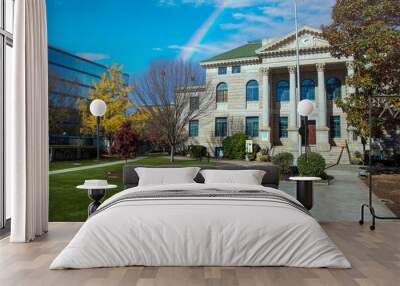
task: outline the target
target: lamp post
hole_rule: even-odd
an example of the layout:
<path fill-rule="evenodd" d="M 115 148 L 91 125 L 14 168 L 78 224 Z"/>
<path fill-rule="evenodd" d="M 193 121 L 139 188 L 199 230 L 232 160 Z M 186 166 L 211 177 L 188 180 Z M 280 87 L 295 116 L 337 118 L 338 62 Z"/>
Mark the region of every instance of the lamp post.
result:
<path fill-rule="evenodd" d="M 304 121 L 304 128 L 303 133 L 304 131 L 305 148 L 305 152 L 306 160 L 308 160 L 307 154 L 308 152 L 308 137 L 307 139 L 308 131 L 308 116 L 312 113 L 314 109 L 314 105 L 313 104 L 310 100 L 306 99 L 301 101 L 300 101 L 297 108 L 298 114 L 303 117 Z"/>
<path fill-rule="evenodd" d="M 100 146 L 99 137 L 100 129 L 100 117 L 104 115 L 106 111 L 107 107 L 105 102 L 104 101 L 99 99 L 96 99 L 92 101 L 90 105 L 90 111 L 92 115 L 96 117 L 96 127 L 97 147 L 97 160 L 101 159 L 100 158 Z"/>
<path fill-rule="evenodd" d="M 300 101 L 300 66 L 299 47 L 298 26 L 298 13 L 297 0 L 293 0 L 294 10 L 295 28 L 296 48 L 296 61 L 297 81 L 297 87 L 295 90 L 295 104 Z M 300 157 L 302 150 L 302 146 L 301 139 L 299 136 L 298 141 L 298 154 Z M 297 124 L 300 129 L 301 126 L 301 119 L 299 115 L 297 118 Z"/>

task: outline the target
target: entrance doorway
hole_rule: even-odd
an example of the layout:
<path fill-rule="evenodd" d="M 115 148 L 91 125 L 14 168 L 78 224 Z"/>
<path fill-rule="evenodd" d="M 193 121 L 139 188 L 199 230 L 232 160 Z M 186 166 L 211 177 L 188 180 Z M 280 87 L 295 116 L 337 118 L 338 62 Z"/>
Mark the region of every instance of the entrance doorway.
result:
<path fill-rule="evenodd" d="M 308 145 L 316 145 L 316 121 L 314 120 L 308 120 L 307 137 Z M 302 146 L 305 146 L 305 139 L 303 135 L 302 138 Z M 302 128 L 304 128 L 304 122 L 302 119 Z"/>

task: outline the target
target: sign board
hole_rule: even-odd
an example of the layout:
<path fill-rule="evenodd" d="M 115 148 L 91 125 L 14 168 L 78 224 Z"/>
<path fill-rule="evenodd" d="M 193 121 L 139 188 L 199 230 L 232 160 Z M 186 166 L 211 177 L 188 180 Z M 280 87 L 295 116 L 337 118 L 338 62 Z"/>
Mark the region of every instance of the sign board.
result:
<path fill-rule="evenodd" d="M 253 151 L 253 140 L 246 140 L 246 153 L 252 153 Z"/>

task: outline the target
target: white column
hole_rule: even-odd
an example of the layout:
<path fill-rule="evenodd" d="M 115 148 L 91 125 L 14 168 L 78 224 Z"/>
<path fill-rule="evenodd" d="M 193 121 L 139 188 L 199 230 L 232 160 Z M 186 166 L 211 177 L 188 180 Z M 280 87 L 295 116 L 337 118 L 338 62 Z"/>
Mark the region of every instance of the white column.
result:
<path fill-rule="evenodd" d="M 329 129 L 327 125 L 327 102 L 325 82 L 325 74 L 324 76 L 325 64 L 321 63 L 316 65 L 318 76 L 318 100 L 319 104 L 318 109 L 318 119 L 316 139 L 317 139 L 317 147 L 320 152 L 325 152 L 330 150 L 329 135 Z"/>
<path fill-rule="evenodd" d="M 318 91 L 319 111 L 319 122 L 318 126 L 321 128 L 322 127 L 327 127 L 327 101 L 326 97 L 325 78 L 324 72 L 325 68 L 325 64 L 321 63 L 322 64 L 317 64 L 318 80 Z"/>
<path fill-rule="evenodd" d="M 288 68 L 289 72 L 290 84 L 289 82 L 290 88 L 289 115 L 289 124 L 288 133 L 289 145 L 288 147 L 294 152 L 296 152 L 298 148 L 298 139 L 299 133 L 298 135 L 297 119 L 297 115 L 296 92 L 296 66 L 289 66 Z"/>
<path fill-rule="evenodd" d="M 271 147 L 270 116 L 270 81 L 269 74 L 270 70 L 268 67 L 264 67 L 260 69 L 260 71 L 262 75 L 262 90 L 261 88 L 263 101 L 262 110 L 263 120 L 261 126 L 261 137 L 262 145 L 267 148 Z"/>
<path fill-rule="evenodd" d="M 297 128 L 297 117 L 296 96 L 296 66 L 289 66 L 288 69 L 289 69 L 290 79 L 290 93 L 289 110 L 290 114 L 289 119 L 289 128 Z"/>
<path fill-rule="evenodd" d="M 353 62 L 346 62 L 347 72 L 347 76 L 348 78 L 352 78 L 354 75 L 354 67 Z M 354 87 L 353 87 L 349 85 L 347 85 L 349 95 L 353 94 L 354 92 L 355 94 L 355 90 Z"/>
<path fill-rule="evenodd" d="M 270 91 L 269 72 L 269 68 L 261 68 L 262 78 L 262 86 L 263 106 L 263 115 L 264 125 L 263 123 L 264 129 L 270 130 Z"/>

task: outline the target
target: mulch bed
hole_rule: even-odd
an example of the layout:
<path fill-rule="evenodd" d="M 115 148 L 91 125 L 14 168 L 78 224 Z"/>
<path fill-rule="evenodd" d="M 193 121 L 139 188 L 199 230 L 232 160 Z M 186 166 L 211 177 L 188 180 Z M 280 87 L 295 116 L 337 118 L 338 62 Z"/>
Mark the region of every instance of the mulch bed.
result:
<path fill-rule="evenodd" d="M 392 173 L 394 174 L 385 174 L 373 175 L 372 179 L 373 191 L 378 198 L 398 217 L 400 217 L 400 174 Z M 370 180 L 364 178 L 364 182 L 368 185 Z"/>

